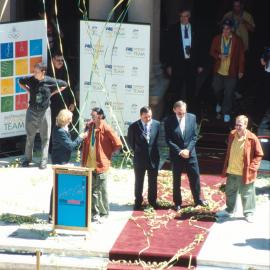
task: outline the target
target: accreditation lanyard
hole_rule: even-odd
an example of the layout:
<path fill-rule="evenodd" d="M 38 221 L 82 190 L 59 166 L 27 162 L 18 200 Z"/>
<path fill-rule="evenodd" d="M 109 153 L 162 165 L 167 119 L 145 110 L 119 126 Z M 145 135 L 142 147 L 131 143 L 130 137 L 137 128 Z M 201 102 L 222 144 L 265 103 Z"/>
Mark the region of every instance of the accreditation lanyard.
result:
<path fill-rule="evenodd" d="M 232 39 L 230 36 L 229 41 L 226 41 L 224 37 L 222 37 L 222 41 L 223 53 L 225 55 L 229 55 L 230 47 L 231 47 Z"/>
<path fill-rule="evenodd" d="M 95 143 L 95 127 L 93 124 L 91 135 L 91 146 L 93 147 Z"/>

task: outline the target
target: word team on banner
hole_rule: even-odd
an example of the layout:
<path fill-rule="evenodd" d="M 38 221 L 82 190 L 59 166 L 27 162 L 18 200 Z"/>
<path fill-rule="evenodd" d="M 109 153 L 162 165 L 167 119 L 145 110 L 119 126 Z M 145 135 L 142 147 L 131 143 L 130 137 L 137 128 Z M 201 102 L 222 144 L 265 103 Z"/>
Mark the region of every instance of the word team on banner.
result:
<path fill-rule="evenodd" d="M 0 24 L 0 138 L 6 138 L 25 134 L 25 115 L 28 104 L 28 95 L 25 90 L 21 89 L 18 82 L 21 77 L 31 75 L 35 64 L 41 62 L 47 62 L 46 29 L 43 19 L 38 21 L 34 21 L 15 23 Z"/>

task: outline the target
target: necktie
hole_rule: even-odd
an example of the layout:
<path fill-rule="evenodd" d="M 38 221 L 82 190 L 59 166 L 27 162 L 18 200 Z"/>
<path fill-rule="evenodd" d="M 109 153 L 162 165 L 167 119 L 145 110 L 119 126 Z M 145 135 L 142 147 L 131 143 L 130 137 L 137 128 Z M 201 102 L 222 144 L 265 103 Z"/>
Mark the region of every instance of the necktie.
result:
<path fill-rule="evenodd" d="M 184 38 L 187 39 L 189 38 L 188 32 L 188 28 L 186 24 L 185 26 L 184 31 Z"/>
<path fill-rule="evenodd" d="M 150 136 L 148 135 L 150 135 L 147 128 L 147 124 L 144 124 L 144 131 L 145 137 L 148 143 L 149 143 L 150 139 Z"/>
<path fill-rule="evenodd" d="M 183 122 L 182 124 L 183 120 L 181 117 L 179 120 L 179 124 L 180 130 L 181 131 L 183 138 L 184 136 L 184 131 Z"/>

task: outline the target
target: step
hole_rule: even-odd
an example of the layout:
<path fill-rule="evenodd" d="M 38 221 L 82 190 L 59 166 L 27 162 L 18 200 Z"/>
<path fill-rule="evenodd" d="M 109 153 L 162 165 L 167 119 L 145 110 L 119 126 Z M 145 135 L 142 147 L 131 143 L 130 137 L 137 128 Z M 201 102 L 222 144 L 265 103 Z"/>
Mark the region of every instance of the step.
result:
<path fill-rule="evenodd" d="M 69 257 L 61 256 L 53 254 L 45 254 L 40 256 L 40 270 L 96 270 L 107 269 L 108 258 L 103 258 L 93 257 L 89 258 L 85 257 Z M 36 256 L 25 254 L 26 255 L 14 254 L 0 254 L 0 270 L 31 270 L 36 269 L 37 263 Z"/>

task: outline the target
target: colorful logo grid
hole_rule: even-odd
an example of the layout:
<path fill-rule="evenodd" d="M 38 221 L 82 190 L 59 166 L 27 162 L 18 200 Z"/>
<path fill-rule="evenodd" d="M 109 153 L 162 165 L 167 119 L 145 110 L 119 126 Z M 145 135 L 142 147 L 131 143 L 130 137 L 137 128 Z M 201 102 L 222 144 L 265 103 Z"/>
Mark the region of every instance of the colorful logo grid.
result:
<path fill-rule="evenodd" d="M 13 79 L 11 78 L 7 79 L 2 79 L 1 82 L 1 95 L 10 95 L 14 94 L 14 88 Z"/>
<path fill-rule="evenodd" d="M 1 70 L 1 77 L 9 77 L 13 76 L 13 69 L 14 69 L 13 65 L 13 61 L 12 60 L 10 61 L 2 61 L 0 66 Z"/>
<path fill-rule="evenodd" d="M 28 95 L 26 94 L 19 94 L 21 95 L 16 95 L 15 100 L 15 110 L 24 110 L 28 108 Z"/>
<path fill-rule="evenodd" d="M 13 43 L 2 43 L 1 42 L 0 47 L 1 55 L 0 53 L 1 59 L 8 59 L 13 58 Z"/>
<path fill-rule="evenodd" d="M 16 42 L 15 47 L 15 52 L 16 58 L 20 57 L 24 57 L 28 56 L 28 42 L 26 41 L 19 41 L 21 42 Z"/>
<path fill-rule="evenodd" d="M 42 55 L 42 39 L 36 39 L 34 40 L 30 40 L 30 56 Z"/>
<path fill-rule="evenodd" d="M 42 57 L 31 57 L 30 60 L 30 73 L 34 73 L 34 67 L 37 63 L 41 63 L 42 61 Z"/>
<path fill-rule="evenodd" d="M 19 83 L 19 79 L 23 77 L 16 77 L 15 82 L 15 89 L 16 93 L 25 93 L 26 91 L 20 87 Z"/>
<path fill-rule="evenodd" d="M 35 64 L 42 62 L 42 52 L 43 48 L 42 39 L 33 39 L 31 40 L 25 40 L 14 42 L 10 42 L 0 43 L 0 112 L 10 112 L 16 110 L 24 110 L 28 108 L 28 94 L 25 90 L 20 87 L 19 83 L 19 79 L 25 76 L 29 76 L 33 72 Z"/>
<path fill-rule="evenodd" d="M 28 70 L 28 60 L 27 58 L 25 59 L 17 59 L 15 60 L 16 66 L 16 71 L 15 69 L 16 75 L 27 75 L 29 73 Z"/>
<path fill-rule="evenodd" d="M 5 97 L 1 97 L 1 112 L 8 112 L 13 111 L 13 96 L 3 96 Z"/>

